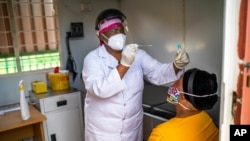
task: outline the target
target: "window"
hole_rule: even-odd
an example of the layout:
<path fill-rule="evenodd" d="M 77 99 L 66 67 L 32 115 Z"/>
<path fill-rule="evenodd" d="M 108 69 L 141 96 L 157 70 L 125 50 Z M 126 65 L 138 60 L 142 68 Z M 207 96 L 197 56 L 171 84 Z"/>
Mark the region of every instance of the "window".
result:
<path fill-rule="evenodd" d="M 56 19 L 57 17 L 55 5 L 55 0 L 0 0 L 0 75 L 23 72 L 39 70 L 43 69 L 52 68 L 56 66 L 60 66 L 60 62 L 58 46 L 57 27 Z"/>

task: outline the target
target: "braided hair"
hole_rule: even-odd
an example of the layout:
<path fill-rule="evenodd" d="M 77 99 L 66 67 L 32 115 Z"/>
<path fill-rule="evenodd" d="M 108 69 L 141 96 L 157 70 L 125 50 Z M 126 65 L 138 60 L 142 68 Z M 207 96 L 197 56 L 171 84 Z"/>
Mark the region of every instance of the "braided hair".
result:
<path fill-rule="evenodd" d="M 210 95 L 212 96 L 202 97 L 196 97 L 188 95 L 184 95 L 187 100 L 196 108 L 200 110 L 206 110 L 210 109 L 214 106 L 218 99 L 218 95 L 212 95 L 216 93 L 218 88 L 217 79 L 215 74 L 206 72 L 207 71 L 196 69 L 198 68 L 192 68 L 194 69 L 190 69 L 184 73 L 183 82 L 183 88 L 184 92 L 190 93 L 199 96 L 206 95 Z"/>

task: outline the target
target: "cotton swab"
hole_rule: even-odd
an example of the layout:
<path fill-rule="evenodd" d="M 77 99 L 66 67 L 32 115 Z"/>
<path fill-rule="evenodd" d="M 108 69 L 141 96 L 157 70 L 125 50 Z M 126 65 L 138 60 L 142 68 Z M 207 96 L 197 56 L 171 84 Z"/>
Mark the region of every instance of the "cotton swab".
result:
<path fill-rule="evenodd" d="M 153 45 L 139 45 L 137 44 L 138 47 L 146 46 L 150 46 L 149 47 Z"/>

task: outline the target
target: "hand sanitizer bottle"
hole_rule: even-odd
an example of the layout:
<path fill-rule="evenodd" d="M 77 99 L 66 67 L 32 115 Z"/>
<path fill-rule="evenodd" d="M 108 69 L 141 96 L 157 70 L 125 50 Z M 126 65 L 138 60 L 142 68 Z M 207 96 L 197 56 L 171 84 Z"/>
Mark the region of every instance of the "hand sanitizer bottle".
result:
<path fill-rule="evenodd" d="M 24 120 L 28 120 L 30 117 L 30 113 L 28 104 L 25 98 L 24 88 L 23 81 L 22 79 L 19 83 L 20 98 L 21 115 L 23 121 Z"/>

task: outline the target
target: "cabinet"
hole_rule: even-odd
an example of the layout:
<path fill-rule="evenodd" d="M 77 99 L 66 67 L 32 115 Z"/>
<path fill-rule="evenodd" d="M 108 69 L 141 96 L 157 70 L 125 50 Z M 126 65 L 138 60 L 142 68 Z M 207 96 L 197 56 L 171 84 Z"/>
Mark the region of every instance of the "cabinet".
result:
<path fill-rule="evenodd" d="M 83 133 L 83 120 L 82 111 L 81 92 L 76 90 L 68 90 L 70 91 L 57 93 L 49 92 L 45 94 L 37 94 L 37 95 L 30 91 L 30 95 L 31 101 L 41 112 L 43 114 L 47 117 L 47 120 L 43 122 L 46 141 L 80 141 L 84 140 Z"/>

